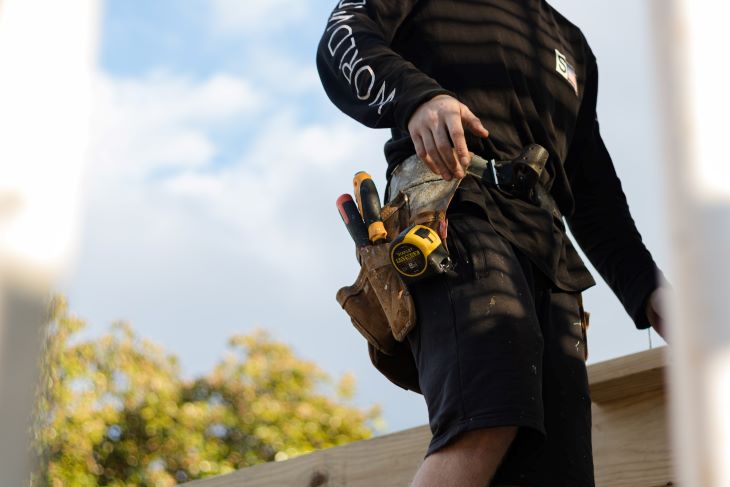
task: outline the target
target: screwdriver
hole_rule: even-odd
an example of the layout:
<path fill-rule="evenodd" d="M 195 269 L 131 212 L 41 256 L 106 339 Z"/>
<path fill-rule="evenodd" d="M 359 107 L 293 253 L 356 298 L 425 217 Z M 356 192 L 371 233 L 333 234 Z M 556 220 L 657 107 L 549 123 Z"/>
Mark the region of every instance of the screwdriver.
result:
<path fill-rule="evenodd" d="M 336 204 L 341 217 L 346 227 L 357 247 L 368 245 L 370 243 L 367 229 L 363 221 L 356 205 L 351 195 L 347 194 L 343 194 L 337 199 Z"/>
<path fill-rule="evenodd" d="M 355 196 L 361 214 L 367 229 L 369 238 L 374 244 L 384 242 L 388 236 L 381 218 L 381 205 L 376 186 L 370 175 L 367 172 L 361 171 L 355 174 L 353 181 Z"/>

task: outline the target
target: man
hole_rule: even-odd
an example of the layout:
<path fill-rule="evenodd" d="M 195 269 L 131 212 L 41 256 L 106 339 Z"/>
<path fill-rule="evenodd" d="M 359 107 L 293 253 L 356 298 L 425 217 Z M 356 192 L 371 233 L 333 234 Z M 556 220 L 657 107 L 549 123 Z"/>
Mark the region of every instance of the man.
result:
<path fill-rule="evenodd" d="M 385 147 L 389 181 L 402 164 L 423 164 L 446 180 L 462 180 L 448 212 L 448 244 L 458 275 L 440 276 L 411 288 L 419 319 L 407 339 L 418 367 L 419 383 L 428 407 L 433 438 L 413 486 L 594 486 L 590 431 L 590 406 L 584 358 L 585 340 L 580 292 L 595 284 L 564 232 L 563 215 L 583 250 L 614 291 L 640 330 L 652 325 L 661 333 L 661 321 L 652 302 L 661 275 L 633 223 L 618 177 L 600 135 L 596 114 L 598 75 L 596 61 L 581 31 L 542 0 L 341 0 L 329 19 L 317 53 L 318 70 L 327 94 L 341 110 L 367 126 L 392 129 L 392 137 Z M 551 156 L 539 183 L 552 195 L 552 207 L 465 175 L 471 151 L 487 159 L 510 160 L 533 142 L 546 148 Z"/>

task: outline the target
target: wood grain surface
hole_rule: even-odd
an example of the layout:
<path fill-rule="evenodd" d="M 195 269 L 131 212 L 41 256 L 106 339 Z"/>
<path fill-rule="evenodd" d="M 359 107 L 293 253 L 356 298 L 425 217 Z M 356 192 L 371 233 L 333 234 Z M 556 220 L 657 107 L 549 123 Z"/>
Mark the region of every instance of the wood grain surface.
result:
<path fill-rule="evenodd" d="M 285 461 L 259 465 L 230 474 L 188 484 L 197 487 L 231 487 L 235 486 L 258 487 L 393 487 L 407 486 L 423 459 L 431 434 L 427 425 L 407 430 L 313 453 Z"/>
<path fill-rule="evenodd" d="M 601 403 L 618 399 L 645 392 L 660 390 L 664 388 L 664 375 L 666 363 L 666 346 L 642 352 L 595 364 L 588 367 L 588 373 L 591 392 L 591 398 L 594 403 Z"/>
<path fill-rule="evenodd" d="M 596 485 L 608 487 L 655 487 L 672 485 L 672 465 L 666 421 L 665 394 L 660 389 L 649 392 L 630 396 L 614 401 L 593 405 L 593 438 Z"/>

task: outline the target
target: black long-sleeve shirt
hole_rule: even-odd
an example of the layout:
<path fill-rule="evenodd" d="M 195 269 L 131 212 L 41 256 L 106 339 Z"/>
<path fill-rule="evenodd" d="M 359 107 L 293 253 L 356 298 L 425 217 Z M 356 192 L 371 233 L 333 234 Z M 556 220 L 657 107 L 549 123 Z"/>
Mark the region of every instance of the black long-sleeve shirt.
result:
<path fill-rule="evenodd" d="M 482 140 L 467 134 L 468 148 L 486 158 L 511 159 L 530 143 L 540 144 L 550 152 L 545 183 L 565 217 L 579 245 L 623 304 L 639 329 L 649 327 L 645 312 L 646 299 L 657 286 L 659 272 L 632 220 L 621 185 L 600 135 L 596 112 L 598 74 L 595 58 L 582 32 L 543 0 L 339 0 L 328 22 L 317 52 L 317 66 L 327 95 L 342 111 L 369 127 L 392 129 L 392 139 L 385 144 L 388 177 L 399 163 L 416 152 L 406 127 L 410 117 L 421 104 L 439 94 L 450 94 L 469 107 L 490 131 L 490 137 Z M 482 206 L 496 230 L 527 255 L 561 289 L 579 292 L 595 284 L 566 235 L 563 223 L 543 209 L 492 188 L 485 188 L 467 177 L 456 196 Z"/>

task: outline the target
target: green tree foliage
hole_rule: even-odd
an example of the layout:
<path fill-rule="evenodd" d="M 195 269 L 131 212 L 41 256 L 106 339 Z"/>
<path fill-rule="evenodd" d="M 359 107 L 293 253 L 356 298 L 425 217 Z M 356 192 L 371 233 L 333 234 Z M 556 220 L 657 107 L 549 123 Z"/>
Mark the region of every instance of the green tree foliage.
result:
<path fill-rule="evenodd" d="M 289 458 L 311 451 L 369 438 L 382 422 L 377 405 L 363 411 L 350 404 L 354 391 L 353 376 L 346 374 L 336 383 L 313 363 L 297 358 L 289 346 L 275 341 L 264 331 L 232 337 L 229 354 L 206 376 L 187 381 L 181 378 L 177 359 L 156 345 L 137 336 L 129 325 L 118 322 L 102 338 L 82 340 L 80 333 L 85 325 L 83 320 L 71 316 L 64 299 L 56 299 L 48 332 L 34 433 L 36 447 L 40 460 L 33 485 L 65 486 L 128 485 L 166 486 L 189 480 L 220 474 L 264 462 Z"/>

